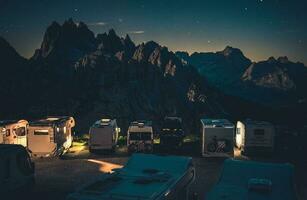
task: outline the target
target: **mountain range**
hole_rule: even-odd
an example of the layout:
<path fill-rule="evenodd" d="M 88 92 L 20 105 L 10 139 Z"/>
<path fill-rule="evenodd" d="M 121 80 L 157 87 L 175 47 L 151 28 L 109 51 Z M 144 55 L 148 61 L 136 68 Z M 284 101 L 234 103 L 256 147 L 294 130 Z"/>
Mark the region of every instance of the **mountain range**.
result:
<path fill-rule="evenodd" d="M 71 18 L 62 24 L 54 22 L 47 28 L 41 46 L 30 59 L 22 58 L 9 43 L 0 37 L 0 72 L 3 76 L 0 81 L 2 98 L 0 106 L 0 118 L 35 118 L 47 115 L 71 115 L 77 118 L 80 131 L 86 131 L 90 124 L 101 117 L 108 116 L 116 117 L 123 128 L 127 127 L 130 120 L 149 119 L 158 121 L 167 115 L 179 115 L 185 119 L 187 128 L 191 131 L 198 131 L 197 125 L 199 117 L 214 117 L 235 119 L 249 117 L 268 119 L 273 119 L 281 109 L 303 112 L 306 107 L 306 68 L 303 64 L 290 62 L 286 57 L 253 63 L 238 49 L 227 46 L 223 51 L 214 53 L 194 53 L 190 55 L 185 52 L 172 52 L 168 48 L 152 41 L 136 45 L 128 35 L 121 37 L 112 29 L 105 33 L 95 35 L 83 22 L 76 23 Z M 288 116 L 282 119 L 287 120 Z"/>

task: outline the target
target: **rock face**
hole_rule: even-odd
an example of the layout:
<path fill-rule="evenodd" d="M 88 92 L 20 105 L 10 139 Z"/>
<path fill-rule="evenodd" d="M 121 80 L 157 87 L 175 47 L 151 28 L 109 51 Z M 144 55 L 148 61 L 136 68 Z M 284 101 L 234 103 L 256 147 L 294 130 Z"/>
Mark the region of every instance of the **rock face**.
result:
<path fill-rule="evenodd" d="M 288 106 L 302 100 L 306 99 L 307 95 L 305 91 L 307 77 L 306 68 L 303 64 L 290 62 L 287 57 L 280 57 L 277 59 L 271 57 L 266 61 L 262 61 L 257 63 L 253 63 L 247 58 L 243 54 L 238 48 L 226 47 L 223 51 L 212 53 L 194 53 L 190 56 L 183 52 L 177 52 L 176 55 L 187 62 L 187 63 L 195 66 L 202 76 L 206 77 L 211 85 L 219 89 L 226 94 L 244 98 L 245 99 L 263 104 L 273 106 Z"/>
<path fill-rule="evenodd" d="M 131 120 L 142 119 L 161 120 L 167 115 L 179 115 L 185 120 L 187 128 L 194 133 L 198 133 L 199 117 L 220 118 L 243 117 L 253 117 L 249 111 L 239 116 L 236 106 L 244 104 L 244 110 L 250 108 L 258 113 L 260 117 L 267 116 L 267 109 L 260 108 L 266 112 L 260 113 L 257 104 L 251 104 L 242 99 L 275 105 L 280 100 L 288 103 L 297 101 L 306 102 L 306 67 L 298 63 L 294 63 L 283 57 L 257 63 L 253 63 L 238 49 L 227 47 L 222 51 L 214 53 L 195 53 L 191 55 L 184 52 L 173 53 L 163 46 L 153 41 L 135 45 L 128 35 L 121 37 L 113 30 L 95 36 L 83 22 L 75 23 L 70 19 L 61 24 L 54 22 L 47 28 L 41 46 L 29 60 L 22 58 L 4 39 L 0 38 L 0 53 L 1 67 L 0 92 L 2 96 L 0 107 L 0 118 L 33 118 L 48 115 L 73 115 L 78 119 L 79 131 L 88 131 L 88 127 L 96 120 L 106 115 L 116 117 L 121 127 L 125 128 Z"/>
<path fill-rule="evenodd" d="M 27 60 L 20 56 L 10 44 L 4 39 L 0 36 L 0 58 L 1 62 L 0 67 L 0 72 L 1 76 L 0 81 L 0 93 L 2 97 L 0 102 L 0 109 L 1 115 L 7 115 L 12 112 L 16 112 L 20 109 L 27 104 L 27 89 L 28 83 L 26 78 L 28 74 L 27 70 L 28 66 Z"/>
<path fill-rule="evenodd" d="M 251 61 L 243 55 L 243 53 L 238 49 L 227 46 L 224 50 L 219 52 L 213 53 L 194 53 L 188 56 L 182 52 L 177 52 L 176 55 L 187 62 L 187 63 L 196 67 L 200 74 L 206 77 L 209 83 L 214 86 L 224 91 L 234 90 L 240 82 L 240 78 L 242 74 L 247 68 L 251 63 Z"/>
<path fill-rule="evenodd" d="M 106 33 L 94 35 L 83 22 L 76 24 L 71 19 L 66 21 L 61 25 L 54 21 L 47 29 L 41 46 L 30 60 L 21 59 L 28 65 L 27 69 L 28 73 L 27 78 L 28 83 L 27 97 L 31 104 L 22 109 L 31 117 L 36 117 L 44 115 L 57 115 L 66 114 L 73 115 L 82 120 L 84 131 L 97 119 L 107 115 L 116 117 L 124 127 L 132 120 L 141 119 L 161 119 L 166 115 L 179 115 L 186 119 L 196 117 L 205 111 L 204 102 L 199 96 L 209 95 L 214 92 L 205 86 L 205 79 L 201 77 L 193 67 L 183 64 L 177 56 L 166 48 L 152 41 L 147 42 L 136 46 L 127 34 L 124 38 L 118 36 L 113 29 Z M 18 58 L 17 53 L 10 48 L 11 54 Z"/>
<path fill-rule="evenodd" d="M 281 57 L 276 60 L 274 58 L 270 58 L 266 61 L 259 62 L 257 63 L 253 63 L 245 72 L 242 76 L 242 80 L 246 82 L 250 82 L 255 85 L 261 87 L 270 88 L 283 91 L 293 91 L 299 89 L 303 89 L 302 86 L 306 82 L 307 72 L 307 68 L 303 64 L 290 62 L 287 57 Z"/>

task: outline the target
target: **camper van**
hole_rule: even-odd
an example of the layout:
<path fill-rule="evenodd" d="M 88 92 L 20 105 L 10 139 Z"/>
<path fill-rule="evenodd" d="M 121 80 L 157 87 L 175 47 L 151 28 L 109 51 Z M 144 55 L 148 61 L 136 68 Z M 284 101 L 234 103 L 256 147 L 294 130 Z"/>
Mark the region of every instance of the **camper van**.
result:
<path fill-rule="evenodd" d="M 76 125 L 73 117 L 62 116 L 60 117 L 49 117 L 35 121 L 29 122 L 28 133 L 28 148 L 33 156 L 46 157 L 57 155 L 60 155 L 64 153 L 69 149 L 72 144 L 73 137 L 72 128 Z"/>
<path fill-rule="evenodd" d="M 24 120 L 6 120 L 4 121 L 0 121 L 0 130 L 1 134 L 0 139 L 0 143 L 9 144 L 19 144 L 25 147 L 27 147 L 27 133 L 28 121 Z"/>
<path fill-rule="evenodd" d="M 182 144 L 184 136 L 185 136 L 184 133 L 182 125 L 182 119 L 178 117 L 165 117 L 162 125 L 162 129 L 160 135 L 160 145 L 163 147 L 172 148 L 170 147 L 178 148 Z"/>
<path fill-rule="evenodd" d="M 11 197 L 15 194 L 11 192 L 21 189 L 31 188 L 35 184 L 34 169 L 34 164 L 31 160 L 29 155 L 26 149 L 22 145 L 8 144 L 0 144 L 0 189 L 1 199 L 4 197 L 9 195 Z M 11 198 L 6 198 L 9 199 Z"/>
<path fill-rule="evenodd" d="M 135 121 L 130 124 L 130 125 L 128 129 L 127 138 L 127 144 L 128 150 L 130 153 L 137 152 L 145 152 L 149 153 L 153 151 L 153 133 L 152 122 L 150 121 Z"/>
<path fill-rule="evenodd" d="M 236 146 L 240 149 L 241 153 L 245 153 L 262 152 L 273 152 L 274 148 L 274 144 L 275 130 L 274 126 L 270 123 L 261 121 L 246 120 L 244 121 L 238 121 L 237 124 L 235 141 L 236 139 Z"/>
<path fill-rule="evenodd" d="M 98 179 L 94 180 L 83 186 L 73 193 L 68 195 L 67 200 L 147 200 L 187 200 L 188 196 L 189 188 L 195 177 L 195 169 L 193 165 L 192 158 L 188 157 L 172 156 L 160 156 L 148 154 L 133 154 L 124 167 L 115 171 L 114 173 L 105 174 L 101 175 Z"/>
<path fill-rule="evenodd" d="M 116 145 L 118 139 L 119 129 L 117 125 L 116 119 L 102 119 L 97 121 L 90 127 L 89 134 L 89 148 L 90 152 L 94 151 L 95 150 L 115 150 Z"/>
<path fill-rule="evenodd" d="M 294 169 L 292 165 L 288 164 L 262 163 L 261 162 L 227 159 L 224 163 L 221 175 L 218 182 L 206 196 L 205 200 L 223 200 L 227 199 L 246 200 L 298 200 L 295 190 L 294 181 Z"/>
<path fill-rule="evenodd" d="M 226 119 L 201 119 L 201 150 L 202 156 L 206 157 L 207 156 L 214 156 L 212 157 L 219 156 L 224 157 L 233 156 L 234 152 L 234 146 L 233 142 L 234 138 L 234 125 L 231 123 Z"/>

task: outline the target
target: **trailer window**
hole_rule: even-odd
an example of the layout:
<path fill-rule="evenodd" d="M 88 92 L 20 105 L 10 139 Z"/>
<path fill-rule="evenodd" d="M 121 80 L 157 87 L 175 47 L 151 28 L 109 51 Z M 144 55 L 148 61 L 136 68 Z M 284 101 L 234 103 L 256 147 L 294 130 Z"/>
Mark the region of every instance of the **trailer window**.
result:
<path fill-rule="evenodd" d="M 131 139 L 129 140 L 141 140 L 140 135 L 139 133 L 134 133 L 130 132 L 129 138 Z"/>
<path fill-rule="evenodd" d="M 149 132 L 143 132 L 145 133 L 141 133 L 141 139 L 144 140 L 151 140 L 151 133 Z"/>
<path fill-rule="evenodd" d="M 151 140 L 151 134 L 152 136 L 151 132 L 130 132 L 130 137 L 129 135 L 130 140 Z"/>
<path fill-rule="evenodd" d="M 265 132 L 264 129 L 255 129 L 254 131 L 254 135 L 260 136 L 264 135 Z"/>
<path fill-rule="evenodd" d="M 34 133 L 34 135 L 48 135 L 48 130 L 35 130 Z"/>
<path fill-rule="evenodd" d="M 15 134 L 18 136 L 25 136 L 26 135 L 26 131 L 25 127 L 22 127 L 15 129 Z"/>
<path fill-rule="evenodd" d="M 7 129 L 6 132 L 6 137 L 9 137 L 10 135 L 10 129 Z"/>

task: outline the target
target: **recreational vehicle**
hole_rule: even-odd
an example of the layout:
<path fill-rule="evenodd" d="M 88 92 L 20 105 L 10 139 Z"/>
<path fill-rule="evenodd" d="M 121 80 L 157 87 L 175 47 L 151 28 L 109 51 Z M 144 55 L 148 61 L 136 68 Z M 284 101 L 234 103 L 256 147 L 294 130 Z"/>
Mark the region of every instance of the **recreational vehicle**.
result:
<path fill-rule="evenodd" d="M 130 153 L 135 152 L 146 152 L 148 153 L 153 151 L 153 133 L 152 122 L 150 121 L 135 121 L 130 124 L 130 125 L 128 129 L 127 138 L 127 144 L 128 150 Z"/>
<path fill-rule="evenodd" d="M 27 133 L 28 121 L 24 120 L 7 120 L 5 121 L 0 121 L 0 130 L 1 134 L 0 139 L 0 143 L 9 144 L 19 144 L 25 147 L 27 147 Z"/>
<path fill-rule="evenodd" d="M 175 148 L 181 146 L 184 136 L 185 136 L 184 133 L 182 126 L 182 119 L 178 117 L 165 117 L 162 125 L 162 129 L 160 135 L 160 145 L 164 147 L 170 148 L 174 147 Z"/>
<path fill-rule="evenodd" d="M 39 156 L 46 157 L 50 156 L 63 154 L 67 150 L 69 149 L 72 144 L 73 136 L 72 132 L 72 128 L 76 125 L 73 117 L 62 116 L 60 117 L 49 117 L 35 121 L 29 122 L 28 133 L 28 148 L 33 156 Z"/>
<path fill-rule="evenodd" d="M 116 145 L 118 139 L 119 129 L 117 125 L 116 119 L 103 119 L 96 121 L 91 127 L 89 131 L 89 148 L 90 152 L 91 152 L 95 150 L 115 150 Z"/>
<path fill-rule="evenodd" d="M 34 176 L 34 164 L 31 160 L 29 155 L 27 151 L 24 147 L 20 145 L 10 144 L 0 144 L 0 189 L 1 199 L 6 196 L 12 197 L 14 195 L 13 191 L 20 189 L 24 189 L 32 187 L 35 181 Z M 9 199 L 11 198 L 6 198 Z"/>
<path fill-rule="evenodd" d="M 201 150 L 202 156 L 223 156 L 221 157 L 228 156 L 233 156 L 234 150 L 234 146 L 233 142 L 234 138 L 234 125 L 227 120 L 225 119 L 201 119 Z"/>
<path fill-rule="evenodd" d="M 3 144 L 4 142 L 5 132 L 6 134 L 5 128 L 0 127 L 0 144 Z"/>
<path fill-rule="evenodd" d="M 221 175 L 218 182 L 206 196 L 206 200 L 222 200 L 226 199 L 247 200 L 297 200 L 297 196 L 295 191 L 294 182 L 293 183 L 294 177 L 293 166 L 289 164 L 282 164 L 264 163 L 252 161 L 245 161 L 241 160 L 227 159 L 224 163 Z"/>
<path fill-rule="evenodd" d="M 147 200 L 188 200 L 188 195 L 189 187 L 194 180 L 195 176 L 195 169 L 192 162 L 192 158 L 176 156 L 160 156 L 148 154 L 133 154 L 124 167 L 115 171 L 114 173 L 104 174 L 97 179 L 83 186 L 75 192 L 67 196 L 67 200 Z"/>
<path fill-rule="evenodd" d="M 275 130 L 274 126 L 270 123 L 261 121 L 246 120 L 244 121 L 239 121 L 237 122 L 236 133 L 236 145 L 240 150 L 242 153 L 246 153 L 263 152 L 273 152 L 274 148 L 274 144 Z"/>

